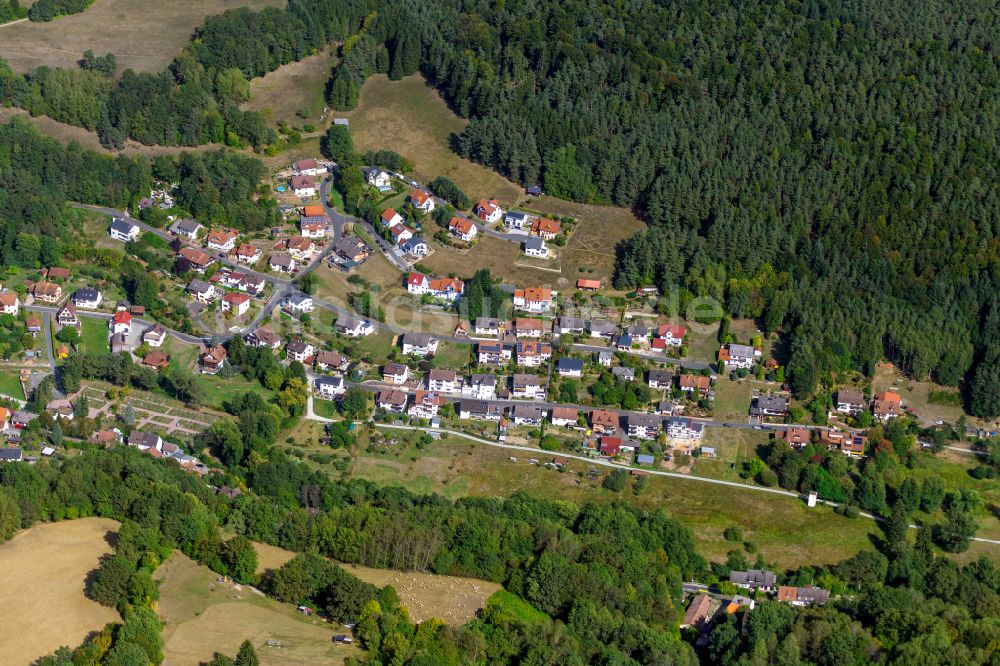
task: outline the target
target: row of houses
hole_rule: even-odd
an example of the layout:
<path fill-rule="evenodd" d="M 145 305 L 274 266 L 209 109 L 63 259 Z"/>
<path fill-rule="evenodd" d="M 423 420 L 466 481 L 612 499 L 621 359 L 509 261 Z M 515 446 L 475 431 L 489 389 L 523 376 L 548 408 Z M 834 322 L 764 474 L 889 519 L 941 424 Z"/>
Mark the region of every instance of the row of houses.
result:
<path fill-rule="evenodd" d="M 838 450 L 847 455 L 854 457 L 864 457 L 867 449 L 868 439 L 862 432 L 846 432 L 835 429 L 822 429 L 815 432 L 807 428 L 791 427 L 776 433 L 777 438 L 786 442 L 793 448 L 801 449 L 813 442 L 825 447 L 830 450 Z"/>
<path fill-rule="evenodd" d="M 888 390 L 876 393 L 870 403 L 858 389 L 841 388 L 835 393 L 834 400 L 835 409 L 839 413 L 855 416 L 866 410 L 870 407 L 875 418 L 884 423 L 902 414 L 902 399 L 900 394 Z"/>

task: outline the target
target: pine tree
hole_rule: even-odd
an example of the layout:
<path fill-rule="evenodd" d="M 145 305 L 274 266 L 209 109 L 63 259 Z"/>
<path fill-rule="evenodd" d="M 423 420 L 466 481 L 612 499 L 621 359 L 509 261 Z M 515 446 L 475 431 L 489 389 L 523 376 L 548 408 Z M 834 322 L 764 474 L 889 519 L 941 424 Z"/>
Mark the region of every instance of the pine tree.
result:
<path fill-rule="evenodd" d="M 235 660 L 236 666 L 259 666 L 259 660 L 253 645 L 248 639 L 241 644 Z"/>

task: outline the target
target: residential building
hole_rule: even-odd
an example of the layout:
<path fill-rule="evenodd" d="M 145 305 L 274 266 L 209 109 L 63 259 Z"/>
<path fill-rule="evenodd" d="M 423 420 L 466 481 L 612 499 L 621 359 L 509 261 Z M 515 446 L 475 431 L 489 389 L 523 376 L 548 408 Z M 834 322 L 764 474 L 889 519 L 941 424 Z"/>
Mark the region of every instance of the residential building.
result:
<path fill-rule="evenodd" d="M 617 457 L 622 451 L 623 441 L 621 437 L 615 436 L 601 436 L 598 450 L 601 455 L 611 458 Z"/>
<path fill-rule="evenodd" d="M 544 287 L 531 287 L 526 289 L 515 290 L 513 300 L 514 307 L 533 312 L 546 312 L 551 309 L 556 293 Z"/>
<path fill-rule="evenodd" d="M 382 190 L 391 188 L 391 179 L 388 173 L 375 167 L 367 172 L 367 182 L 378 189 Z"/>
<path fill-rule="evenodd" d="M 414 399 L 409 408 L 408 413 L 411 418 L 417 418 L 430 419 L 437 416 L 440 408 L 446 402 L 444 397 L 433 392 L 425 391 L 416 391 L 414 395 Z"/>
<path fill-rule="evenodd" d="M 317 193 L 315 176 L 292 176 L 290 180 L 290 186 L 296 196 L 303 198 L 310 198 L 315 197 Z"/>
<path fill-rule="evenodd" d="M 247 293 L 229 292 L 222 297 L 222 312 L 232 312 L 236 316 L 243 316 L 249 309 L 251 298 Z"/>
<path fill-rule="evenodd" d="M 264 347 L 269 348 L 273 351 L 277 350 L 280 346 L 281 342 L 281 338 L 266 327 L 260 327 L 246 336 L 245 340 L 248 345 L 252 347 Z"/>
<path fill-rule="evenodd" d="M 376 400 L 376 404 L 378 408 L 391 413 L 402 413 L 406 411 L 408 400 L 408 396 L 405 392 L 397 390 L 383 390 L 378 392 Z"/>
<path fill-rule="evenodd" d="M 222 229 L 218 230 L 213 230 L 209 232 L 206 238 L 206 244 L 209 249 L 217 251 L 228 252 L 232 251 L 235 247 L 237 239 L 239 235 L 237 231 L 230 229 Z"/>
<path fill-rule="evenodd" d="M 334 247 L 334 252 L 339 256 L 351 262 L 359 263 L 365 260 L 369 253 L 369 247 L 359 238 L 351 236 L 345 236 L 338 239 Z"/>
<path fill-rule="evenodd" d="M 132 316 L 127 310 L 119 309 L 109 322 L 109 326 L 111 335 L 122 334 L 127 334 L 131 333 L 132 323 Z"/>
<path fill-rule="evenodd" d="M 635 380 L 635 371 L 633 368 L 624 366 L 617 366 L 611 369 L 612 374 L 615 379 L 621 382 L 630 382 Z"/>
<path fill-rule="evenodd" d="M 255 245 L 243 243 L 238 247 L 236 254 L 236 258 L 238 262 L 244 263 L 250 265 L 256 264 L 261 258 L 263 253 L 261 248 Z"/>
<path fill-rule="evenodd" d="M 150 449 L 161 450 L 163 446 L 163 441 L 161 437 L 155 433 L 136 430 L 132 430 L 128 437 L 128 445 L 132 446 L 144 451 Z"/>
<path fill-rule="evenodd" d="M 679 381 L 679 388 L 686 393 L 702 398 L 708 396 L 711 389 L 711 378 L 703 375 L 687 374 L 681 374 Z"/>
<path fill-rule="evenodd" d="M 301 292 L 294 292 L 287 295 L 282 302 L 282 306 L 286 311 L 294 313 L 308 313 L 313 311 L 315 307 L 314 298 Z"/>
<path fill-rule="evenodd" d="M 155 350 L 148 353 L 143 359 L 141 364 L 144 366 L 158 371 L 167 368 L 169 364 L 169 358 L 167 354 L 159 350 Z"/>
<path fill-rule="evenodd" d="M 313 384 L 313 388 L 314 392 L 324 399 L 333 400 L 342 397 L 346 390 L 343 377 L 335 376 L 324 376 L 315 377 Z"/>
<path fill-rule="evenodd" d="M 448 393 L 458 392 L 461 388 L 462 381 L 458 374 L 453 370 L 439 369 L 431 369 L 428 374 L 427 383 L 427 387 L 429 391 Z"/>
<path fill-rule="evenodd" d="M 65 281 L 69 279 L 71 275 L 71 269 L 62 267 L 49 267 L 41 272 L 43 278 L 50 281 Z"/>
<path fill-rule="evenodd" d="M 418 235 L 414 235 L 404 241 L 401 245 L 402 250 L 407 254 L 418 257 L 425 256 L 430 253 L 430 246 Z"/>
<path fill-rule="evenodd" d="M 459 402 L 458 410 L 460 419 L 485 420 L 499 421 L 503 415 L 503 409 L 500 405 L 482 400 L 470 400 L 466 399 Z"/>
<path fill-rule="evenodd" d="M 518 211 L 508 211 L 504 217 L 504 223 L 507 228 L 513 230 L 523 230 L 530 222 L 530 218 L 527 213 Z"/>
<path fill-rule="evenodd" d="M 44 281 L 40 281 L 34 283 L 31 287 L 29 292 L 35 300 L 47 303 L 57 303 L 62 297 L 62 287 L 56 283 Z"/>
<path fill-rule="evenodd" d="M 430 356 L 435 354 L 439 343 L 438 339 L 428 334 L 413 332 L 405 332 L 402 337 L 402 351 L 404 355 Z"/>
<path fill-rule="evenodd" d="M 835 401 L 837 412 L 854 415 L 864 411 L 868 405 L 860 390 L 842 388 L 837 391 Z"/>
<path fill-rule="evenodd" d="M 714 616 L 715 604 L 713 597 L 709 594 L 695 594 L 680 624 L 680 629 L 693 628 L 703 633 L 707 631 L 711 624 L 712 617 Z"/>
<path fill-rule="evenodd" d="M 375 330 L 374 324 L 369 320 L 345 313 L 340 315 L 337 320 L 335 325 L 338 333 L 350 337 L 355 337 L 371 335 Z"/>
<path fill-rule="evenodd" d="M 286 248 L 289 254 L 298 261 L 306 261 L 313 256 L 316 250 L 316 244 L 312 239 L 300 236 L 296 236 L 289 239 L 286 244 Z"/>
<path fill-rule="evenodd" d="M 428 276 L 418 272 L 410 272 L 408 276 L 407 275 L 406 285 L 408 293 L 420 295 L 427 294 L 429 293 L 430 278 Z"/>
<path fill-rule="evenodd" d="M 527 337 L 532 338 L 538 338 L 542 337 L 544 330 L 541 320 L 532 318 L 517 317 L 512 321 L 512 328 L 516 336 L 519 338 Z"/>
<path fill-rule="evenodd" d="M 806 428 L 796 428 L 792 427 L 778 432 L 777 437 L 791 445 L 794 448 L 802 448 L 810 443 L 811 431 Z"/>
<path fill-rule="evenodd" d="M 428 213 L 433 211 L 435 207 L 435 202 L 433 197 L 428 192 L 418 189 L 414 189 L 409 196 L 409 200 L 412 206 L 416 209 Z"/>
<path fill-rule="evenodd" d="M 673 375 L 671 371 L 663 368 L 652 368 L 648 374 L 648 387 L 655 389 L 668 389 L 672 388 L 673 380 Z"/>
<path fill-rule="evenodd" d="M 626 430 L 629 436 L 641 439 L 654 439 L 660 432 L 662 428 L 662 420 L 658 415 L 649 414 L 629 413 L 626 418 Z"/>
<path fill-rule="evenodd" d="M 829 598 L 829 591 L 821 588 L 810 586 L 805 587 L 783 586 L 778 586 L 776 601 L 788 603 L 795 606 L 804 606 L 814 604 L 824 604 Z"/>
<path fill-rule="evenodd" d="M 749 369 L 754 365 L 761 352 L 752 346 L 730 343 L 720 349 L 719 356 L 719 360 L 724 363 L 727 368 L 740 368 Z"/>
<path fill-rule="evenodd" d="M 247 274 L 242 277 L 236 287 L 241 291 L 257 295 L 261 294 L 264 290 L 265 280 L 262 276 L 251 274 Z"/>
<path fill-rule="evenodd" d="M 455 216 L 450 220 L 448 228 L 450 233 L 455 237 L 467 243 L 472 241 L 478 233 L 478 229 L 473 222 L 467 219 Z"/>
<path fill-rule="evenodd" d="M 338 351 L 324 350 L 319 350 L 314 356 L 314 361 L 315 367 L 318 371 L 329 372 L 336 370 L 342 371 L 346 370 L 349 365 L 349 359 Z"/>
<path fill-rule="evenodd" d="M 517 364 L 526 367 L 539 367 L 547 360 L 551 358 L 552 352 L 552 346 L 548 343 L 535 340 L 518 340 L 516 344 Z"/>
<path fill-rule="evenodd" d="M 413 237 L 413 232 L 402 224 L 396 224 L 390 228 L 390 236 L 392 239 L 394 244 L 401 247 L 406 241 Z"/>
<path fill-rule="evenodd" d="M 403 385 L 409 378 L 409 369 L 407 365 L 389 361 L 385 365 L 382 374 L 384 382 L 396 385 Z"/>
<path fill-rule="evenodd" d="M 531 225 L 531 234 L 538 237 L 548 240 L 554 239 L 561 231 L 561 226 L 559 222 L 547 218 L 541 217 L 535 219 Z"/>
<path fill-rule="evenodd" d="M 122 218 L 115 218 L 110 225 L 109 233 L 112 239 L 118 240 L 124 242 L 134 241 L 139 236 L 140 230 L 139 226 L 126 221 Z"/>
<path fill-rule="evenodd" d="M 598 338 L 610 340 L 617 330 L 617 326 L 613 321 L 598 319 L 593 319 L 588 322 L 588 328 L 591 338 Z"/>
<path fill-rule="evenodd" d="M 492 400 L 496 398 L 496 375 L 485 373 L 477 373 L 471 375 L 468 379 L 467 389 L 474 397 L 480 400 Z"/>
<path fill-rule="evenodd" d="M 205 374 L 217 374 L 225 365 L 227 354 L 226 350 L 221 344 L 216 346 L 207 348 L 201 356 L 201 372 Z"/>
<path fill-rule="evenodd" d="M 317 217 L 307 216 L 301 216 L 299 222 L 299 235 L 304 238 L 313 239 L 319 239 L 324 238 L 332 232 L 332 226 L 328 218 L 325 214 Z M 311 206 L 306 206 L 306 208 L 311 208 Z"/>
<path fill-rule="evenodd" d="M 633 337 L 627 333 L 623 333 L 613 340 L 616 348 L 621 351 L 627 351 L 631 349 L 633 344 Z"/>
<path fill-rule="evenodd" d="M 839 447 L 841 452 L 849 456 L 862 458 L 865 456 L 868 442 L 868 438 L 860 433 L 851 433 L 840 443 Z"/>
<path fill-rule="evenodd" d="M 620 423 L 620 418 L 618 413 L 614 411 L 603 409 L 597 409 L 590 412 L 590 421 L 591 427 L 594 432 L 599 434 L 606 433 L 614 433 L 619 429 Z"/>
<path fill-rule="evenodd" d="M 558 375 L 565 377 L 573 377 L 577 378 L 582 376 L 582 374 L 584 363 L 582 359 L 563 357 L 558 359 L 557 363 Z"/>
<path fill-rule="evenodd" d="M 293 173 L 297 175 L 310 176 L 320 176 L 325 170 L 317 161 L 316 159 L 303 159 L 295 162 L 292 164 Z"/>
<path fill-rule="evenodd" d="M 477 360 L 479 364 L 484 364 L 503 365 L 511 360 L 513 350 L 511 346 L 498 342 L 480 342 L 477 346 Z"/>
<path fill-rule="evenodd" d="M 203 226 L 192 219 L 182 219 L 174 222 L 169 229 L 174 235 L 185 237 L 191 240 L 196 240 Z"/>
<path fill-rule="evenodd" d="M 531 399 L 544 399 L 546 394 L 546 390 L 541 377 L 530 374 L 514 374 L 512 381 L 512 394 L 514 398 Z"/>
<path fill-rule="evenodd" d="M 782 417 L 787 414 L 790 403 L 788 396 L 778 395 L 763 395 L 753 398 L 750 413 L 761 418 L 774 417 Z"/>
<path fill-rule="evenodd" d="M 161 324 L 157 323 L 143 331 L 141 342 L 146 344 L 152 348 L 160 348 L 167 337 L 167 329 Z"/>
<path fill-rule="evenodd" d="M 897 393 L 890 391 L 883 391 L 874 395 L 873 403 L 873 412 L 876 419 L 884 423 L 900 415 L 902 410 L 901 400 L 901 396 Z"/>
<path fill-rule="evenodd" d="M 205 303 L 209 303 L 215 299 L 218 295 L 215 286 L 208 282 L 198 279 L 194 279 L 186 286 L 186 291 L 194 296 L 200 302 Z"/>
<path fill-rule="evenodd" d="M 297 268 L 296 260 L 288 254 L 284 253 L 273 253 L 269 259 L 269 268 L 273 271 L 281 273 L 291 273 Z"/>
<path fill-rule="evenodd" d="M 16 316 L 19 311 L 19 301 L 17 293 L 13 292 L 5 291 L 0 294 L 0 314 L 7 314 Z"/>
<path fill-rule="evenodd" d="M 305 364 L 311 363 L 315 350 L 312 344 L 300 339 L 290 340 L 286 345 L 286 355 L 289 360 L 296 361 Z"/>
<path fill-rule="evenodd" d="M 129 342 L 127 333 L 122 332 L 120 333 L 114 333 L 110 334 L 109 343 L 112 354 L 128 353 L 132 351 L 133 347 Z"/>
<path fill-rule="evenodd" d="M 215 261 L 210 255 L 201 249 L 190 247 L 182 247 L 179 252 L 179 256 L 185 259 L 189 262 L 191 270 L 197 273 L 204 273 Z"/>
<path fill-rule="evenodd" d="M 388 207 L 380 215 L 381 225 L 390 229 L 398 225 L 402 226 L 404 222 L 403 218 L 394 208 Z"/>
<path fill-rule="evenodd" d="M 745 589 L 757 590 L 758 589 L 769 593 L 775 589 L 777 577 L 773 572 L 765 570 L 759 570 L 753 569 L 746 571 L 731 571 L 729 580 L 738 587 Z"/>
<path fill-rule="evenodd" d="M 600 280 L 590 279 L 577 279 L 576 288 L 583 291 L 598 291 L 601 286 Z"/>
<path fill-rule="evenodd" d="M 614 355 L 611 351 L 599 351 L 597 355 L 598 364 L 604 367 L 611 367 Z"/>
<path fill-rule="evenodd" d="M 670 346 L 677 347 L 682 345 L 683 341 L 687 334 L 687 328 L 679 324 L 662 324 L 656 330 L 655 335 L 657 339 L 663 340 L 666 346 Z"/>
<path fill-rule="evenodd" d="M 77 327 L 81 325 L 78 317 L 76 305 L 69 300 L 58 312 L 57 317 L 57 322 L 62 326 L 72 326 Z"/>
<path fill-rule="evenodd" d="M 584 319 L 576 317 L 566 316 L 560 316 L 554 330 L 560 334 L 582 334 L 586 327 L 586 323 Z"/>
<path fill-rule="evenodd" d="M 554 407 L 551 411 L 550 415 L 552 424 L 556 426 L 567 427 L 571 427 L 576 426 L 578 419 L 578 409 L 567 407 Z"/>
<path fill-rule="evenodd" d="M 477 217 L 488 224 L 495 224 L 501 220 L 505 212 L 500 207 L 498 201 L 494 199 L 488 200 L 482 199 L 475 205 L 474 212 Z"/>
<path fill-rule="evenodd" d="M 503 323 L 500 319 L 485 317 L 476 317 L 474 324 L 474 334 L 481 336 L 488 336 L 495 337 L 499 336 Z"/>
<path fill-rule="evenodd" d="M 523 251 L 525 255 L 538 258 L 547 258 L 549 253 L 548 249 L 545 244 L 543 239 L 536 237 L 528 237 L 523 244 Z"/>
<path fill-rule="evenodd" d="M 523 425 L 536 426 L 541 424 L 545 414 L 541 407 L 529 404 L 517 404 L 511 409 L 513 420 L 516 425 Z"/>

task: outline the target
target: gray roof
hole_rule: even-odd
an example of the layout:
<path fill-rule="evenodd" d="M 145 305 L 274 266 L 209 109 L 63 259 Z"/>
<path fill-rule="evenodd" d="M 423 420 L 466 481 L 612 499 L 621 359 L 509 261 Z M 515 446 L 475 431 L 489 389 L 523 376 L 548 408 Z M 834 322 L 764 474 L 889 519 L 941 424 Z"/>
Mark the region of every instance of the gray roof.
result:
<path fill-rule="evenodd" d="M 0 448 L 0 460 L 11 461 L 19 461 L 22 457 L 22 450 L 19 448 Z"/>
<path fill-rule="evenodd" d="M 644 465 L 652 465 L 655 461 L 654 456 L 646 454 L 638 454 L 636 457 L 636 463 Z"/>
<path fill-rule="evenodd" d="M 133 430 L 129 435 L 128 441 L 129 445 L 154 447 L 160 438 L 157 434 L 137 430 Z"/>
<path fill-rule="evenodd" d="M 336 243 L 334 248 L 337 253 L 347 257 L 353 256 L 360 252 L 367 250 L 367 245 L 358 238 L 346 236 L 339 239 Z"/>
<path fill-rule="evenodd" d="M 540 386 L 542 382 L 539 376 L 531 374 L 513 374 L 513 385 L 516 387 L 525 386 Z"/>
<path fill-rule="evenodd" d="M 287 350 L 294 353 L 301 353 L 305 352 L 309 344 L 302 340 L 293 340 L 288 342 L 286 346 Z"/>
<path fill-rule="evenodd" d="M 668 419 L 668 427 L 680 427 L 685 428 L 694 432 L 700 432 L 704 430 L 704 423 L 700 421 L 695 421 L 689 417 L 673 416 Z"/>
<path fill-rule="evenodd" d="M 317 387 L 323 385 L 330 385 L 338 387 L 343 385 L 343 378 L 324 375 L 320 375 L 315 378 L 314 383 Z"/>
<path fill-rule="evenodd" d="M 581 318 L 563 316 L 559 318 L 559 328 L 577 330 L 575 329 L 583 330 L 585 327 L 585 320 Z"/>
<path fill-rule="evenodd" d="M 276 253 L 271 256 L 269 260 L 269 264 L 284 267 L 290 267 L 293 263 L 293 259 L 288 254 L 282 253 Z"/>
<path fill-rule="evenodd" d="M 786 411 L 789 406 L 789 398 L 785 396 L 758 396 L 754 404 L 755 409 L 759 410 L 776 411 Z"/>
<path fill-rule="evenodd" d="M 74 292 L 73 297 L 72 296 L 74 302 L 79 301 L 95 301 L 100 295 L 100 291 L 94 287 L 82 287 Z"/>
<path fill-rule="evenodd" d="M 115 218 L 111 224 L 111 229 L 122 234 L 130 234 L 138 226 L 127 222 L 121 218 Z"/>
<path fill-rule="evenodd" d="M 207 291 L 212 288 L 211 284 L 203 280 L 195 279 L 190 281 L 186 289 L 190 292 L 203 293 Z"/>
<path fill-rule="evenodd" d="M 489 329 L 498 328 L 501 320 L 495 318 L 483 317 L 477 317 L 475 321 L 475 328 L 480 329 L 484 328 Z"/>
<path fill-rule="evenodd" d="M 528 214 L 524 212 L 518 211 L 510 211 L 506 214 L 505 218 L 525 220 L 528 218 Z"/>
<path fill-rule="evenodd" d="M 559 371 L 582 371 L 584 363 L 581 359 L 563 357 L 563 358 L 558 359 L 557 365 Z"/>
<path fill-rule="evenodd" d="M 502 413 L 502 406 L 481 400 L 461 400 L 459 403 L 459 412 L 467 412 L 473 414 L 498 414 Z"/>
<path fill-rule="evenodd" d="M 644 337 L 648 336 L 649 332 L 649 327 L 644 323 L 637 323 L 631 325 L 627 327 L 626 331 L 630 336 L 637 337 Z"/>
<path fill-rule="evenodd" d="M 336 322 L 336 328 L 352 329 L 356 328 L 366 321 L 361 318 L 347 313 L 342 313 L 338 318 Z"/>
<path fill-rule="evenodd" d="M 650 428 L 659 428 L 662 424 L 662 418 L 658 415 L 638 413 L 629 413 L 626 418 L 627 424 L 630 426 L 636 426 Z"/>
<path fill-rule="evenodd" d="M 478 373 L 470 375 L 470 384 L 475 385 L 486 385 L 495 386 L 496 382 L 496 376 L 488 373 Z"/>
<path fill-rule="evenodd" d="M 649 371 L 649 382 L 657 381 L 660 384 L 668 384 L 672 382 L 672 373 L 670 370 L 658 368 L 654 368 Z"/>
<path fill-rule="evenodd" d="M 839 389 L 837 392 L 837 402 L 862 406 L 866 404 L 862 393 L 855 389 Z"/>
<path fill-rule="evenodd" d="M 426 241 L 424 241 L 421 236 L 415 235 L 404 241 L 403 245 L 404 249 L 414 248 L 421 244 L 426 245 Z"/>
<path fill-rule="evenodd" d="M 432 335 L 416 332 L 405 332 L 402 338 L 402 342 L 404 345 L 408 345 L 420 347 L 425 347 L 429 345 L 433 339 Z"/>
<path fill-rule="evenodd" d="M 635 372 L 633 368 L 619 366 L 612 368 L 612 372 L 613 376 L 620 380 L 625 380 L 629 381 L 635 378 Z"/>
<path fill-rule="evenodd" d="M 519 417 L 523 418 L 539 420 L 542 418 L 542 410 L 539 406 L 526 404 L 517 404 L 513 406 L 512 413 L 515 418 Z"/>
<path fill-rule="evenodd" d="M 525 247 L 525 251 L 530 250 L 534 250 L 539 251 L 544 248 L 544 241 L 539 237 L 530 237 L 524 243 Z"/>
<path fill-rule="evenodd" d="M 807 603 L 824 603 L 829 599 L 830 592 L 824 589 L 816 587 L 799 587 L 797 591 L 797 600 Z"/>
<path fill-rule="evenodd" d="M 175 222 L 172 226 L 174 230 L 190 234 L 195 232 L 202 226 L 194 220 L 188 219 L 182 219 Z"/>
<path fill-rule="evenodd" d="M 749 345 L 733 344 L 729 344 L 728 349 L 731 357 L 752 358 L 755 356 L 755 348 Z"/>
<path fill-rule="evenodd" d="M 747 585 L 753 587 L 774 587 L 776 580 L 776 576 L 773 572 L 765 570 L 750 570 L 746 571 L 730 571 L 730 581 L 738 585 Z"/>

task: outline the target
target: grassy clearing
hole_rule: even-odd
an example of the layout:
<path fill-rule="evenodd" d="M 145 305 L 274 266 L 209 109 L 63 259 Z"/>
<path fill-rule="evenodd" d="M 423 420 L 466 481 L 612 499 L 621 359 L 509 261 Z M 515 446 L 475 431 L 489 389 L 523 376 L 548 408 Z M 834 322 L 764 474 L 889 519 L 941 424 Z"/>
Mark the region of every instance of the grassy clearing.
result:
<path fill-rule="evenodd" d="M 196 374 L 194 378 L 196 384 L 202 388 L 205 394 L 205 403 L 208 407 L 222 410 L 224 402 L 232 400 L 249 392 L 257 393 L 263 397 L 265 401 L 269 401 L 274 397 L 274 393 L 262 386 L 259 382 L 248 380 L 240 374 L 224 380 L 214 375 Z"/>
<path fill-rule="evenodd" d="M 108 339 L 108 323 L 104 320 L 91 317 L 80 317 L 81 327 L 81 335 L 82 345 L 85 351 L 90 352 L 98 352 L 109 350 Z"/>
<path fill-rule="evenodd" d="M 765 382 L 759 382 L 747 379 L 740 381 L 734 381 L 726 377 L 719 377 L 715 385 L 714 416 L 716 420 L 730 422 L 747 422 L 748 418 L 752 392 L 754 388 L 765 388 L 771 386 Z"/>
<path fill-rule="evenodd" d="M 257 9 L 268 6 L 282 7 L 285 3 L 278 0 L 180 0 L 152 3 L 141 0 L 97 0 L 82 13 L 63 17 L 49 23 L 24 22 L 3 27 L 0 42 L 0 57 L 6 60 L 15 71 L 24 72 L 39 66 L 75 68 L 84 51 L 89 49 L 99 54 L 110 52 L 115 54 L 121 72 L 130 67 L 137 71 L 162 71 L 190 40 L 195 28 L 202 24 L 206 16 L 243 6 Z"/>
<path fill-rule="evenodd" d="M 454 369 L 458 370 L 468 366 L 471 358 L 471 347 L 468 345 L 462 345 L 450 343 L 441 343 L 438 348 L 437 352 L 433 358 L 431 364 L 433 368 L 437 368 Z"/>
<path fill-rule="evenodd" d="M 361 579 L 380 587 L 392 585 L 399 594 L 403 605 L 409 610 L 411 617 L 419 623 L 434 616 L 450 624 L 462 624 L 474 618 L 477 611 L 483 607 L 487 598 L 502 591 L 499 584 L 477 579 L 448 576 L 419 572 L 405 572 L 389 569 L 379 569 L 349 564 L 341 564 L 345 569 Z M 293 552 L 265 544 L 254 542 L 258 555 L 258 572 L 278 568 L 295 556 Z"/>
<path fill-rule="evenodd" d="M 325 87 L 338 58 L 329 49 L 299 61 L 288 64 L 251 82 L 249 101 L 242 106 L 244 110 L 261 111 L 269 121 L 276 122 L 283 121 L 292 126 L 301 126 L 305 124 L 314 124 L 319 128 L 326 127 L 320 121 L 325 105 Z M 305 119 L 296 114 L 301 111 L 305 112 Z"/>
<path fill-rule="evenodd" d="M 98 567 L 102 556 L 112 551 L 107 535 L 119 529 L 115 521 L 98 518 L 87 518 L 39 525 L 19 533 L 0 547 L 0 561 L 5 571 L 10 572 L 0 590 L 0 614 L 4 619 L 6 640 L 0 640 L 0 664 L 25 664 L 54 651 L 62 645 L 77 646 L 89 634 L 118 619 L 118 613 L 86 598 L 84 594 L 85 581 L 89 573 Z"/>
<path fill-rule="evenodd" d="M 161 581 L 159 611 L 164 624 L 165 663 L 179 665 L 195 665 L 210 660 L 216 650 L 234 656 L 242 640 L 250 640 L 254 645 L 262 664 L 305 666 L 320 663 L 340 663 L 347 655 L 360 656 L 357 648 L 337 645 L 330 641 L 336 627 L 299 614 L 293 605 L 278 603 L 249 588 L 218 580 L 218 575 L 176 551 L 157 571 L 156 576 Z M 281 648 L 266 647 L 268 640 L 280 641 Z"/>
<path fill-rule="evenodd" d="M 20 375 L 18 369 L 5 369 L 0 372 L 0 394 L 13 397 L 20 399 L 24 399 L 23 389 L 20 380 Z"/>
<path fill-rule="evenodd" d="M 963 413 L 963 409 L 959 405 L 933 403 L 929 401 L 929 395 L 931 391 L 954 391 L 953 388 L 941 386 L 930 382 L 913 380 L 905 376 L 890 364 L 884 363 L 878 366 L 872 385 L 873 391 L 893 390 L 901 395 L 905 407 L 913 408 L 920 418 L 936 421 L 941 420 L 952 423 L 956 422 Z M 973 417 L 969 417 L 970 424 L 980 421 Z"/>

